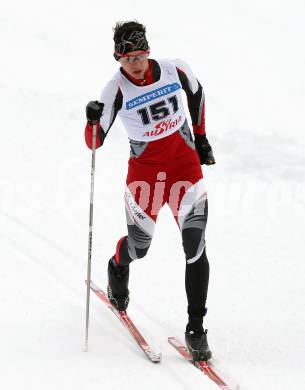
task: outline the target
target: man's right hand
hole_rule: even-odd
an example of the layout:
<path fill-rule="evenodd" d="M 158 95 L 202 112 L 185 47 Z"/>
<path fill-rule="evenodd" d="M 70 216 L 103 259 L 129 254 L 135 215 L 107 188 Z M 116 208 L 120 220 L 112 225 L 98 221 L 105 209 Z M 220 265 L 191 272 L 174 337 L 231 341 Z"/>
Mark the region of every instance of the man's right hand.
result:
<path fill-rule="evenodd" d="M 97 101 L 91 101 L 87 104 L 86 109 L 86 115 L 88 122 L 92 124 L 93 123 L 99 121 L 103 113 L 104 104 Z"/>

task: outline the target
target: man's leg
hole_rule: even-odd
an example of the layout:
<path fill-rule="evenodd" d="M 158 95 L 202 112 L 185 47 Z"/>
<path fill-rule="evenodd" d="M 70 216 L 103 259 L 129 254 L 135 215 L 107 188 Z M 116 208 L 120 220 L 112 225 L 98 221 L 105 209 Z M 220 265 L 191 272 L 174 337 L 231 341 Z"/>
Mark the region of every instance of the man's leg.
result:
<path fill-rule="evenodd" d="M 207 360 L 212 356 L 207 343 L 206 332 L 203 328 L 203 318 L 206 313 L 206 303 L 209 280 L 209 263 L 206 254 L 205 231 L 208 214 L 208 204 L 206 192 L 203 179 L 201 177 L 196 183 L 187 185 L 183 181 L 184 189 L 181 185 L 178 205 L 170 201 L 169 203 L 181 231 L 182 241 L 186 259 L 185 282 L 185 286 L 188 303 L 188 321 L 185 334 L 188 347 L 193 356 L 194 360 Z M 174 199 L 174 194 L 177 189 L 173 190 L 172 199 Z"/>
<path fill-rule="evenodd" d="M 201 199 L 193 205 L 190 211 L 186 216 L 181 227 L 182 241 L 186 259 L 185 285 L 188 302 L 189 327 L 193 327 L 193 330 L 201 328 L 203 317 L 206 313 L 206 303 L 209 279 L 209 263 L 206 254 L 205 231 L 208 214 L 208 202 L 204 194 Z"/>
<path fill-rule="evenodd" d="M 120 310 L 126 310 L 129 302 L 129 292 L 128 288 L 129 272 L 129 264 L 134 260 L 144 257 L 147 253 L 151 243 L 155 227 L 159 207 L 154 207 L 152 212 L 151 198 L 150 193 L 151 183 L 135 181 L 129 184 L 126 188 L 125 195 L 125 206 L 128 235 L 121 238 L 118 242 L 115 255 L 110 260 L 108 266 L 108 296 L 113 305 Z M 162 199 L 160 205 L 162 208 Z"/>

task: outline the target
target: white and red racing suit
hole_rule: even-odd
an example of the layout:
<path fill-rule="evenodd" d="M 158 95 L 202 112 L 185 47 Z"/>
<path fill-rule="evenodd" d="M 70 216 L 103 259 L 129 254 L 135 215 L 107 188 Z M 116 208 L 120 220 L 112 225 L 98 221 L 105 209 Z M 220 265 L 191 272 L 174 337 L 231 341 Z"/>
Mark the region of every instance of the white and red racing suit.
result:
<path fill-rule="evenodd" d="M 204 314 L 209 278 L 209 266 L 205 249 L 205 231 L 208 212 L 207 195 L 200 162 L 186 118 L 181 94 L 183 89 L 186 94 L 194 134 L 205 134 L 205 99 L 202 87 L 187 64 L 180 60 L 150 60 L 149 67 L 144 80 L 135 80 L 121 68 L 104 88 L 99 101 L 104 104 L 103 113 L 98 128 L 97 147 L 101 146 L 118 113 L 128 134 L 130 145 L 130 155 L 126 183 L 125 204 L 128 234 L 118 241 L 115 254 L 115 261 L 122 266 L 128 265 L 134 260 L 145 256 L 151 243 L 159 210 L 166 202 L 170 208 L 181 232 L 183 246 L 186 258 L 186 290 L 188 301 L 188 310 L 190 315 L 199 316 Z M 86 124 L 85 137 L 88 147 L 92 148 L 92 124 Z"/>

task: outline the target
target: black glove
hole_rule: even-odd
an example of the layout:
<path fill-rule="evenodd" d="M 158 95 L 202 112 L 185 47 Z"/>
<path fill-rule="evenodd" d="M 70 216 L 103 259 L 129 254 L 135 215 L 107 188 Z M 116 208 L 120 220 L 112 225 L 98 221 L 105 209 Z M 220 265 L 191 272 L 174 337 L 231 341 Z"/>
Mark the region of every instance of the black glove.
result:
<path fill-rule="evenodd" d="M 91 123 L 99 121 L 101 117 L 103 112 L 104 104 L 97 101 L 91 101 L 87 104 L 86 109 L 86 116 L 89 123 Z"/>
<path fill-rule="evenodd" d="M 212 165 L 216 163 L 215 158 L 214 158 L 212 149 L 206 137 L 206 135 L 201 135 L 195 134 L 195 146 L 200 160 L 200 164 Z"/>

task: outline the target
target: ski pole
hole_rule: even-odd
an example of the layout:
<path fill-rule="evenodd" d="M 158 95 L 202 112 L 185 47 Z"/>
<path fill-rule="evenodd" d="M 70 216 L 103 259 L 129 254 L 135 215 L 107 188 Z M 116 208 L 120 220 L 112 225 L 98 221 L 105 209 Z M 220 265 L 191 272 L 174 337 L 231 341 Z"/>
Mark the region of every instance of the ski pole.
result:
<path fill-rule="evenodd" d="M 92 245 L 93 216 L 94 187 L 95 165 L 96 138 L 97 128 L 97 122 L 95 121 L 93 122 L 92 145 L 91 171 L 91 174 L 90 201 L 89 224 L 88 252 L 87 275 L 87 283 L 86 306 L 86 325 L 85 346 L 84 351 L 87 352 L 88 350 L 88 343 L 89 321 L 89 316 L 90 294 L 91 270 Z"/>

